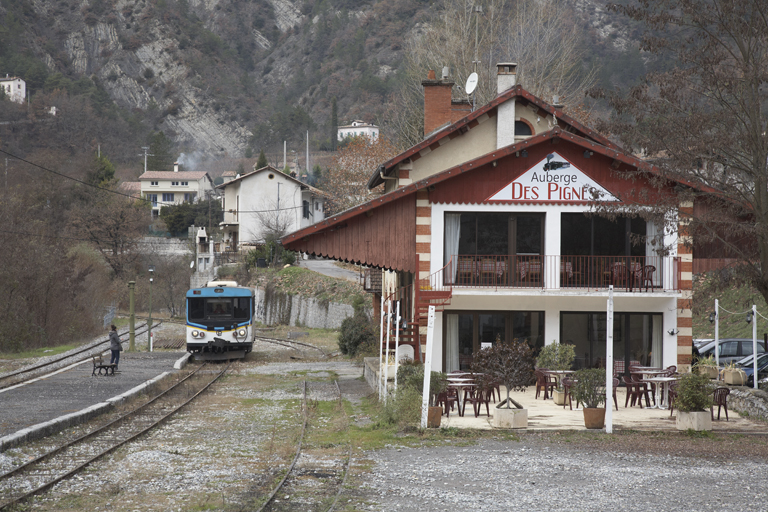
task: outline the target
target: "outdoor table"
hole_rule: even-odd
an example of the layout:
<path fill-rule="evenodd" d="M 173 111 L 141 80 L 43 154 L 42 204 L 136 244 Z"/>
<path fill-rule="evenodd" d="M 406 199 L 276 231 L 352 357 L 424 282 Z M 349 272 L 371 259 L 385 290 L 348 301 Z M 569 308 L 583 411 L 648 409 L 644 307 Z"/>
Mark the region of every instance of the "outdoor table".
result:
<path fill-rule="evenodd" d="M 561 380 L 564 376 L 569 375 L 574 373 L 574 371 L 572 370 L 543 370 L 546 374 L 553 375 L 556 377 L 558 384 L 558 388 L 560 388 L 561 384 Z"/>
<path fill-rule="evenodd" d="M 668 397 L 669 387 L 670 382 L 676 381 L 677 379 L 673 377 L 651 377 L 645 380 L 656 383 L 655 404 L 649 408 L 669 409 Z"/>

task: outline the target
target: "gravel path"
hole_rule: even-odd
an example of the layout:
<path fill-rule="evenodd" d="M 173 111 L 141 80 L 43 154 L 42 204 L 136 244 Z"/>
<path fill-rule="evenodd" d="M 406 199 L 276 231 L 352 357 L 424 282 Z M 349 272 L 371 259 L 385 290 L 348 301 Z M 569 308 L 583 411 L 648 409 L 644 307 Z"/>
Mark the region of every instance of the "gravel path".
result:
<path fill-rule="evenodd" d="M 546 444 L 528 440 L 520 442 L 481 440 L 477 445 L 469 447 L 446 446 L 414 449 L 404 448 L 386 450 L 367 454 L 374 463 L 373 478 L 367 478 L 361 491 L 378 504 L 370 506 L 369 510 L 428 511 L 455 511 L 459 510 L 490 511 L 526 510 L 589 511 L 768 511 L 768 461 L 737 460 L 724 463 L 698 458 L 656 454 L 612 452 Z"/>

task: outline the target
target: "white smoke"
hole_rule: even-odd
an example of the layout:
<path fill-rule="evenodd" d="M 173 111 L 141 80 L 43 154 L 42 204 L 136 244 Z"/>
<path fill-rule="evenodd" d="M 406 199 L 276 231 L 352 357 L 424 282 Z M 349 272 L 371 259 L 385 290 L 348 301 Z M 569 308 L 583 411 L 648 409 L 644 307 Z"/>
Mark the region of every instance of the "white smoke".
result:
<path fill-rule="evenodd" d="M 181 153 L 178 158 L 177 161 L 183 168 L 186 171 L 196 171 L 198 167 L 206 158 L 204 153 L 197 150 L 191 153 Z"/>

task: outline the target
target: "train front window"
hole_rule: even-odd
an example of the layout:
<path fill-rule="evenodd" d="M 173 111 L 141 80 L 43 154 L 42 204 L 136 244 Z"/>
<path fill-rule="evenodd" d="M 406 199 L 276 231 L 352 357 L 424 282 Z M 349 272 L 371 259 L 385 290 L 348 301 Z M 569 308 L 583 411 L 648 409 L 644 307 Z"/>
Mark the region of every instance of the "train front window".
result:
<path fill-rule="evenodd" d="M 194 321 L 215 320 L 222 320 L 227 321 L 231 320 L 246 321 L 250 319 L 250 309 L 251 299 L 247 297 L 237 297 L 233 298 L 190 298 L 188 308 L 189 320 Z"/>

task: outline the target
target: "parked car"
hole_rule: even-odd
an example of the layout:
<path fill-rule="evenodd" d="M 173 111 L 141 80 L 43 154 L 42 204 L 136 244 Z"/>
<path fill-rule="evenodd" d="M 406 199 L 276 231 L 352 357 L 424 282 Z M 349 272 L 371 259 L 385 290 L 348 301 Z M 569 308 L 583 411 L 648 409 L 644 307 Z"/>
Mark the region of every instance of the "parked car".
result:
<path fill-rule="evenodd" d="M 747 386 L 752 387 L 754 382 L 753 377 L 754 367 L 752 354 L 747 357 L 740 360 L 736 363 L 745 373 L 747 377 Z M 768 354 L 763 354 L 758 356 L 757 362 L 758 376 L 759 380 L 767 376 L 768 376 Z"/>
<path fill-rule="evenodd" d="M 719 363 L 723 365 L 731 362 L 735 362 L 752 355 L 752 338 L 723 338 L 719 340 L 720 349 L 719 352 Z M 697 349 L 701 357 L 715 356 L 714 348 L 715 344 L 714 339 L 712 342 L 705 344 Z M 759 355 L 765 353 L 765 347 L 762 341 L 757 342 L 757 351 Z"/>
<path fill-rule="evenodd" d="M 693 339 L 693 344 L 697 349 L 702 347 L 703 346 L 708 344 L 714 342 L 714 338 L 706 338 L 704 339 Z"/>

